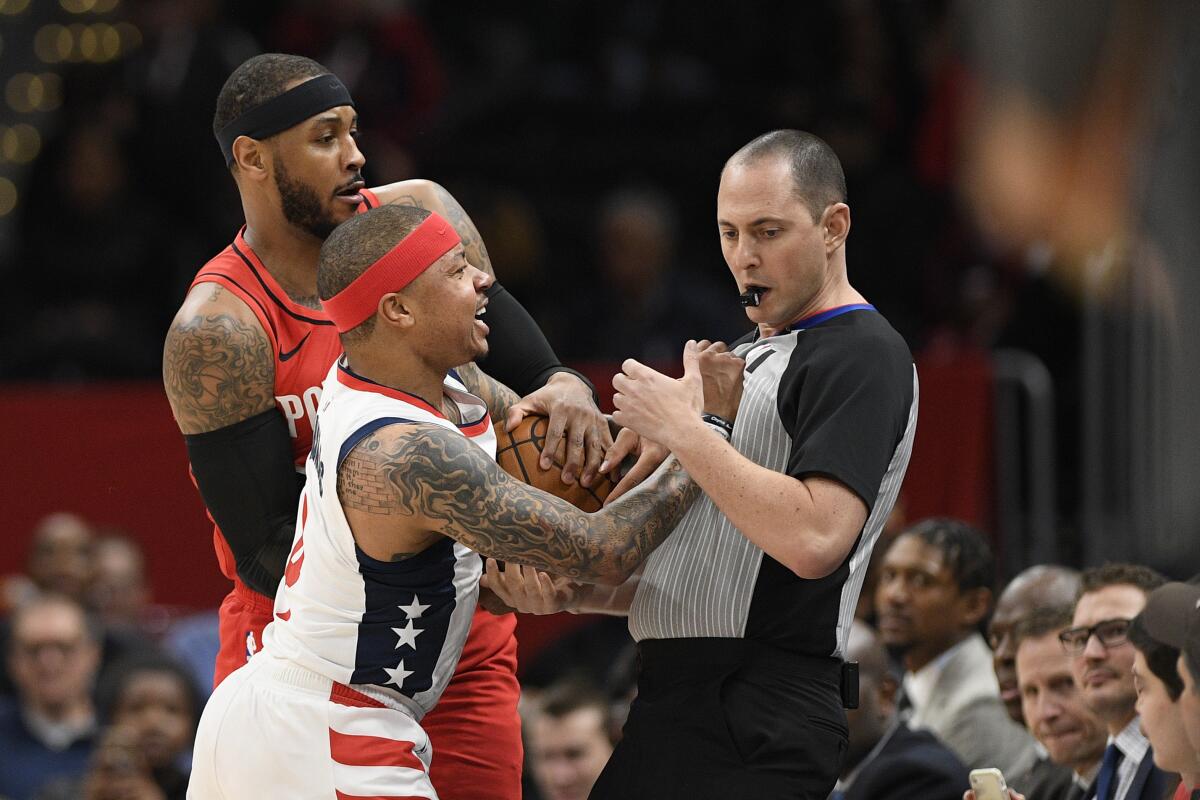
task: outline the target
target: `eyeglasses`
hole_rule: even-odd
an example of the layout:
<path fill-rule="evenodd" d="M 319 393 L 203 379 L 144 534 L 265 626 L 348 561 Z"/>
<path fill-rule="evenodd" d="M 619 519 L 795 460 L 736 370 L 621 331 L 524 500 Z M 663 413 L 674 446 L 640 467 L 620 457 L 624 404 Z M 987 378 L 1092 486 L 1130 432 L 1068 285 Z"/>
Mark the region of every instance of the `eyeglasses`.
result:
<path fill-rule="evenodd" d="M 1069 654 L 1078 655 L 1084 652 L 1093 634 L 1106 649 L 1118 646 L 1128 641 L 1128 634 L 1131 619 L 1111 619 L 1101 621 L 1090 627 L 1086 626 L 1072 628 L 1062 631 L 1059 635 L 1059 639 L 1065 649 Z"/>

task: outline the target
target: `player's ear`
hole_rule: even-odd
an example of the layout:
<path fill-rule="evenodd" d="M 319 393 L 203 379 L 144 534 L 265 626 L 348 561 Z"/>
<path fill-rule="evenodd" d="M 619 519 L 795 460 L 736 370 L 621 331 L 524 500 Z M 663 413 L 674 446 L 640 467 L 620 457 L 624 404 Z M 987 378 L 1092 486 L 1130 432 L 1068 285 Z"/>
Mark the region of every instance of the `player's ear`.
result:
<path fill-rule="evenodd" d="M 269 168 L 269 156 L 262 142 L 244 135 L 236 138 L 233 143 L 232 148 L 235 163 L 240 174 L 247 178 L 254 180 L 264 180 L 270 173 Z"/>
<path fill-rule="evenodd" d="M 844 244 L 849 232 L 851 223 L 849 208 L 847 204 L 839 202 L 829 205 L 822 214 L 821 222 L 827 254 L 831 254 Z"/>
<path fill-rule="evenodd" d="M 383 295 L 379 302 L 378 311 L 383 321 L 402 329 L 410 329 L 415 322 L 412 305 L 402 292 L 391 292 Z"/>

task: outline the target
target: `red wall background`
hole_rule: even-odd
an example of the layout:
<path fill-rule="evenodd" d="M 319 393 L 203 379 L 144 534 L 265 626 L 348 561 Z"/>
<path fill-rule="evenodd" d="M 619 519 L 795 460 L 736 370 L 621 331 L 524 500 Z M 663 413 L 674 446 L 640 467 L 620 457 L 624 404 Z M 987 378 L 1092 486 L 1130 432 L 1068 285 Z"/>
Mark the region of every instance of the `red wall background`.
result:
<path fill-rule="evenodd" d="M 113 525 L 127 530 L 144 546 L 156 602 L 196 609 L 216 607 L 228 587 L 218 570 L 211 545 L 211 528 L 188 474 L 185 448 L 158 382 L 127 384 L 92 384 L 76 387 L 49 385 L 9 385 L 0 391 L 0 424 L 5 454 L 0 496 L 7 521 L 0 553 L 0 574 L 22 571 L 32 530 L 40 517 L 58 510 L 75 511 L 98 525 Z M 991 378 L 986 353 L 940 348 L 925 353 L 918 359 L 921 393 L 917 440 L 904 489 L 905 516 L 912 521 L 934 514 L 953 515 L 987 528 L 991 518 Z M 536 650 L 542 639 L 569 622 L 530 618 L 522 622 L 522 649 Z M 584 365 L 607 402 L 615 364 Z"/>

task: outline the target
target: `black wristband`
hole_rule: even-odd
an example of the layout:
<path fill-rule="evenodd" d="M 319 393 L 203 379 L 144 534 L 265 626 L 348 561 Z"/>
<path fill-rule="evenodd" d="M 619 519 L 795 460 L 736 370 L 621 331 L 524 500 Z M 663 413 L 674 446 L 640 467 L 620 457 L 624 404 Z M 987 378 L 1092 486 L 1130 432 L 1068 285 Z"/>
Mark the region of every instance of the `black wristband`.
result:
<path fill-rule="evenodd" d="M 701 413 L 701 419 L 707 424 L 724 432 L 726 440 L 731 439 L 733 432 L 733 422 L 718 415 L 707 413 Z"/>

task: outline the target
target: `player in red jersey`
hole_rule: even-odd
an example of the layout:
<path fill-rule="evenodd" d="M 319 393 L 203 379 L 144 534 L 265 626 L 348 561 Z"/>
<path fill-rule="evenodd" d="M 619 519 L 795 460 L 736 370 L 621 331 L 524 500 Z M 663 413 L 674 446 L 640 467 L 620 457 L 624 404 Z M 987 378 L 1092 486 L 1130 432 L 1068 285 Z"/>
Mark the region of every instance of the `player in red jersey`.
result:
<path fill-rule="evenodd" d="M 417 179 L 367 191 L 360 173 L 365 161 L 357 146 L 357 116 L 347 90 L 322 65 L 298 56 L 268 54 L 249 59 L 230 76 L 218 98 L 214 129 L 241 196 L 247 223 L 231 245 L 201 269 L 168 332 L 164 352 L 164 385 L 187 445 L 193 476 L 217 529 L 213 534 L 222 570 L 235 584 L 220 608 L 221 648 L 217 666 L 217 683 L 257 649 L 289 554 L 319 388 L 340 348 L 335 328 L 322 312 L 315 285 L 320 244 L 337 225 L 360 210 L 382 203 L 404 203 L 436 211 L 452 222 L 462 239 L 470 262 L 492 275 L 491 264 L 477 230 L 456 200 L 437 184 Z M 431 776 L 442 798 L 518 798 L 521 760 L 513 615 L 477 614 L 453 680 L 426 725 L 438 755 Z M 527 395 L 509 422 L 532 410 L 551 415 L 547 452 L 561 440 L 566 456 L 564 479 L 591 482 L 611 440 L 588 383 L 562 365 L 525 310 L 497 284 L 489 291 L 488 320 L 494 349 L 485 366 L 492 375 Z"/>

